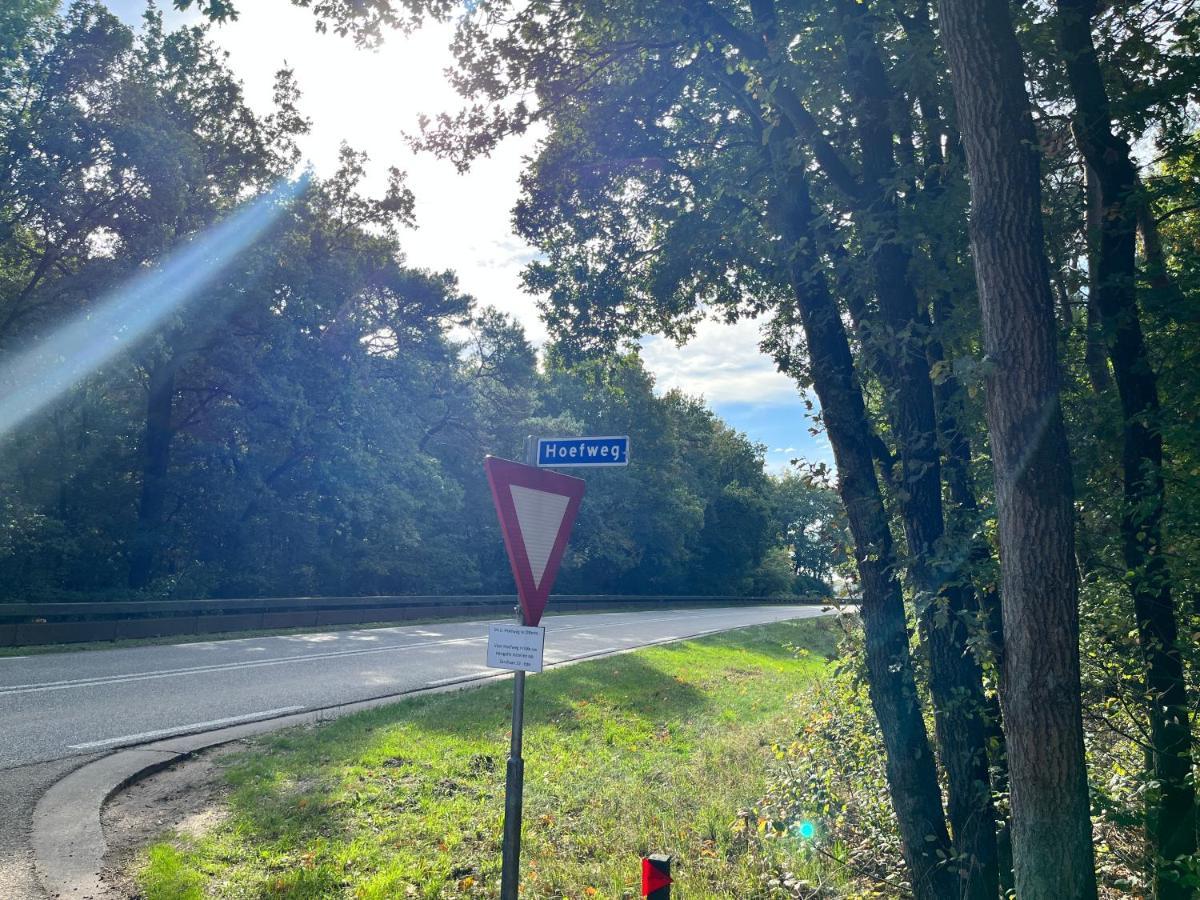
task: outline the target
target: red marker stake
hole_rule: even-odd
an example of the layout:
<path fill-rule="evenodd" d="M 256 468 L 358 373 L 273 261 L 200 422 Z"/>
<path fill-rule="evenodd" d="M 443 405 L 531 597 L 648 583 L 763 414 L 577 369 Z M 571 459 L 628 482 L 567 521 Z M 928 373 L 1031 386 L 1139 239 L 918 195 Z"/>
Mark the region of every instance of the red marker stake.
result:
<path fill-rule="evenodd" d="M 642 896 L 650 900 L 670 900 L 670 886 L 673 882 L 670 873 L 671 857 L 663 854 L 655 854 L 642 859 Z"/>

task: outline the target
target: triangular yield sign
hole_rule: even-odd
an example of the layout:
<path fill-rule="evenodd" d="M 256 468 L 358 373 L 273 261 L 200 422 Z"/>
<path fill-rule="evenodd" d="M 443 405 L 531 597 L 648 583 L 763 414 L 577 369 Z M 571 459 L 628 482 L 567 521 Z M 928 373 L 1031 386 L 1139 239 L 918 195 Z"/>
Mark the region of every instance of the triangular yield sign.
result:
<path fill-rule="evenodd" d="M 517 588 L 526 625 L 536 625 L 540 620 L 557 573 L 584 492 L 585 482 L 580 479 L 498 458 L 487 456 L 484 464 Z"/>

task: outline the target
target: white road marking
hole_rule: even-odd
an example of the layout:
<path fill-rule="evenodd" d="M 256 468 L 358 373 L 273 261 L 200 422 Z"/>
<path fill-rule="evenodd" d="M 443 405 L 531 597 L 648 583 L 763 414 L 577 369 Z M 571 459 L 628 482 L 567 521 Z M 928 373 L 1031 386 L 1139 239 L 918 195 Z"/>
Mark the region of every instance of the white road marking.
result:
<path fill-rule="evenodd" d="M 460 645 L 486 642 L 487 635 L 376 647 L 369 647 L 204 665 L 107 676 L 97 676 L 48 682 L 21 684 L 0 688 L 0 696 L 64 690 L 117 684 L 156 679 L 325 660 L 339 658 L 426 648 L 437 646 Z M 677 620 L 685 616 L 692 620 L 729 617 L 744 613 L 743 609 L 721 609 L 709 611 L 684 610 L 665 616 L 599 623 L 593 622 L 548 628 L 550 635 L 587 629 L 614 628 Z"/>
<path fill-rule="evenodd" d="M 304 710 L 305 706 L 289 706 L 260 712 L 179 726 L 68 746 L 71 750 L 85 750 L 98 749 L 126 743 L 138 743 L 152 739 L 186 734 L 236 724 L 240 724 L 263 719 L 275 717 Z"/>
<path fill-rule="evenodd" d="M 363 648 L 323 653 L 271 658 L 137 673 L 18 685 L 0 688 L 0 696 L 88 687 L 180 676 L 312 661 L 322 661 L 327 659 L 416 649 L 442 645 L 480 643 L 486 641 L 486 636 L 381 647 Z"/>

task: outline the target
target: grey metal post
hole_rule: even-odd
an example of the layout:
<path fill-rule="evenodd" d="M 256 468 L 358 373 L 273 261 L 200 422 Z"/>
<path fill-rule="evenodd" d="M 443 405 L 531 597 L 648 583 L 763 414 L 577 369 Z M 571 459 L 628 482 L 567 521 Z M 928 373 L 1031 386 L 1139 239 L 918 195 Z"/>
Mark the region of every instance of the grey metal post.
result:
<path fill-rule="evenodd" d="M 501 900 L 518 900 L 520 876 L 520 848 L 523 802 L 523 760 L 522 756 L 523 712 L 526 672 L 517 670 L 514 674 L 510 754 L 507 763 L 504 825 L 503 836 Z M 536 440 L 531 434 L 525 441 L 526 465 L 536 465 Z M 522 608 L 518 607 L 516 615 L 518 625 L 525 625 Z"/>
<path fill-rule="evenodd" d="M 517 900 L 520 880 L 520 850 L 523 798 L 523 774 L 522 741 L 525 671 L 515 671 L 514 684 L 510 754 L 507 762 L 502 864 L 501 900 Z M 519 612 L 517 618 L 518 624 L 523 624 L 523 615 Z"/>

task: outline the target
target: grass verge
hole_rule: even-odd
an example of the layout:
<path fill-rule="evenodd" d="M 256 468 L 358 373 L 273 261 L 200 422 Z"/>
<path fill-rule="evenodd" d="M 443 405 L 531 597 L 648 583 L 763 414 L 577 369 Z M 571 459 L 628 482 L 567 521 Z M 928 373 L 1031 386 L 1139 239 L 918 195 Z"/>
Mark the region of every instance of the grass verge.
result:
<path fill-rule="evenodd" d="M 639 857 L 654 851 L 674 854 L 678 896 L 689 898 L 796 896 L 774 877 L 783 868 L 802 875 L 822 865 L 817 855 L 797 866 L 798 841 L 762 840 L 750 809 L 764 793 L 775 757 L 774 742 L 794 732 L 799 702 L 834 654 L 839 626 L 826 617 L 755 627 L 552 670 L 528 680 L 525 745 L 526 774 L 522 897 L 533 898 L 619 898 L 640 896 Z M 200 840 L 173 836 L 150 848 L 141 863 L 140 882 L 148 900 L 200 897 L 323 898 L 498 897 L 500 842 L 511 686 L 503 683 L 451 695 L 426 696 L 315 727 L 270 735 L 227 763 L 230 816 Z M 839 873 L 813 870 L 814 879 L 832 888 Z"/>

